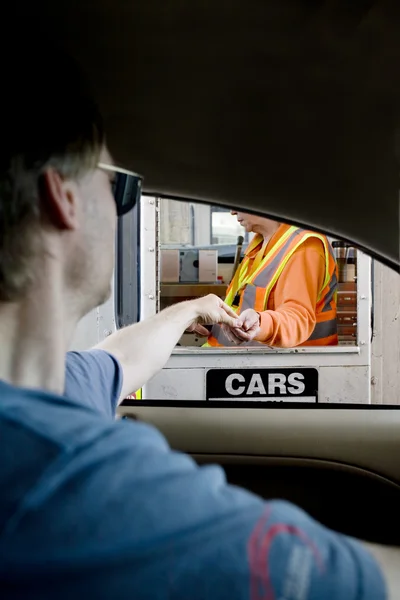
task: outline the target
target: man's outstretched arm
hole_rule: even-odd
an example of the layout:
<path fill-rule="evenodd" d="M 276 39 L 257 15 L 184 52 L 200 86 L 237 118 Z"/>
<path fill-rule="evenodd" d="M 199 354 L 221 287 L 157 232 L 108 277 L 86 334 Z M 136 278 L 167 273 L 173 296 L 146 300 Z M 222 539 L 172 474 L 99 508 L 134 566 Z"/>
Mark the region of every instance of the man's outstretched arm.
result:
<path fill-rule="evenodd" d="M 120 401 L 138 389 L 163 368 L 184 331 L 194 323 L 205 324 L 223 323 L 233 327 L 239 327 L 240 323 L 234 311 L 215 295 L 212 294 L 201 298 L 176 304 L 162 311 L 153 317 L 120 330 L 111 335 L 95 347 L 104 350 L 114 356 L 120 362 L 123 372 L 123 383 Z"/>

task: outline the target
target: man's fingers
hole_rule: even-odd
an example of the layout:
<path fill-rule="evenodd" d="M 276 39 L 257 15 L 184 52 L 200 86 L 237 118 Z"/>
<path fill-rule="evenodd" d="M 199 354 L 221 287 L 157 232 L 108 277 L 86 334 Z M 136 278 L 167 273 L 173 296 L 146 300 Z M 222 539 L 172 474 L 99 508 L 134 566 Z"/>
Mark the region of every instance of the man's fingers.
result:
<path fill-rule="evenodd" d="M 210 331 L 200 324 L 196 323 L 192 323 L 186 330 L 186 333 L 196 333 L 201 336 L 205 337 L 209 337 Z"/>
<path fill-rule="evenodd" d="M 201 336 L 208 337 L 210 333 L 208 329 L 207 329 L 203 326 L 201 324 L 197 324 L 195 328 L 194 327 L 194 332 L 198 333 Z"/>
<path fill-rule="evenodd" d="M 225 303 L 223 302 L 221 306 L 228 315 L 233 318 L 237 320 L 238 319 L 237 314 L 232 308 Z"/>
<path fill-rule="evenodd" d="M 223 312 L 221 312 L 220 319 L 219 323 L 220 322 L 221 324 L 225 324 L 232 328 L 238 328 L 242 326 L 241 322 L 238 318 L 236 314 L 234 315 L 236 316 L 232 317 Z"/>

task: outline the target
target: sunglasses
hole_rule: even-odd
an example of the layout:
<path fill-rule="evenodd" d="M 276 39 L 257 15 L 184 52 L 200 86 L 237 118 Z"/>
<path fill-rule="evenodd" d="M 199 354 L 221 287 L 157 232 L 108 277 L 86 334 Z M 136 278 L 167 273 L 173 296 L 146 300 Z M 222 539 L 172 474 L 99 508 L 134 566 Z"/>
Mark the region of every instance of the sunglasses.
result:
<path fill-rule="evenodd" d="M 124 215 L 134 208 L 137 202 L 139 202 L 141 196 L 143 177 L 133 172 L 114 166 L 102 163 L 98 163 L 98 168 L 114 173 L 111 183 L 116 206 L 117 216 L 119 217 Z"/>

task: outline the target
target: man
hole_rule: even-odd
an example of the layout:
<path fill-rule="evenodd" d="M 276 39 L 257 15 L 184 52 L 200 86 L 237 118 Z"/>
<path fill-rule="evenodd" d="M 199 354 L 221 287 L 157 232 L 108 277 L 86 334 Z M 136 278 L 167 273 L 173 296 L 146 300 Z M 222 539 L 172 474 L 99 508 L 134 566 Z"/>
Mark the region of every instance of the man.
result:
<path fill-rule="evenodd" d="M 189 457 L 172 452 L 159 432 L 142 423 L 128 423 L 111 419 L 112 408 L 95 406 L 76 394 L 63 396 L 66 350 L 78 319 L 108 296 L 112 270 L 116 214 L 131 208 L 114 203 L 109 179 L 115 169 L 106 148 L 100 117 L 73 66 L 37 36 L 31 46 L 20 36 L 20 59 L 11 52 L 1 71 L 7 87 L 1 98 L 2 149 L 0 155 L 0 326 L 2 342 L 0 356 L 0 586 L 2 598 L 72 599 L 85 597 L 126 599 L 137 598 L 247 599 L 276 598 L 375 600 L 386 598 L 384 572 L 390 599 L 399 577 L 391 564 L 386 568 L 383 548 L 371 547 L 382 567 L 360 543 L 327 530 L 288 502 L 266 502 L 250 493 L 227 485 L 219 467 L 198 468 Z M 202 315 L 202 322 L 223 321 L 234 324 L 222 305 L 211 298 L 207 309 L 189 303 L 118 333 L 118 346 L 95 350 L 85 362 L 85 353 L 68 355 L 84 364 L 89 382 L 100 383 L 105 359 L 114 376 L 113 394 L 119 397 L 124 387 L 131 388 L 137 346 L 148 361 L 165 359 L 157 353 L 163 339 L 150 337 L 162 322 L 172 338 Z M 398 561 L 397 550 L 387 550 L 389 559 Z"/>
<path fill-rule="evenodd" d="M 213 328 L 205 346 L 264 345 L 287 348 L 299 346 L 329 346 L 338 344 L 336 312 L 337 267 L 331 246 L 325 236 L 277 222 L 270 219 L 241 212 L 232 211 L 246 231 L 256 233 L 247 250 L 244 258 L 227 290 L 226 303 L 235 308 L 240 316 L 243 327 L 236 329 L 217 324 Z M 195 331 L 205 333 L 204 328 L 197 326 Z"/>

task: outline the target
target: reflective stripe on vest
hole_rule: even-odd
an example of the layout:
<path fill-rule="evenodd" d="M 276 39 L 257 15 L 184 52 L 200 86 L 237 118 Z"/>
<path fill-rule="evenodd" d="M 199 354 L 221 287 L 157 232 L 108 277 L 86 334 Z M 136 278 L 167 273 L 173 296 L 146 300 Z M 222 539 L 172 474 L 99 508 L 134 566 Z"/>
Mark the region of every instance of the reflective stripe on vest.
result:
<path fill-rule="evenodd" d="M 239 291 L 243 290 L 238 308 L 234 307 L 239 313 L 251 308 L 261 312 L 266 310 L 270 294 L 290 258 L 300 245 L 310 238 L 317 238 L 323 243 L 325 258 L 325 275 L 324 282 L 318 294 L 317 302 L 320 302 L 323 296 L 324 304 L 317 315 L 317 322 L 311 335 L 305 345 L 320 345 L 324 339 L 328 343 L 337 343 L 336 297 L 337 293 L 337 286 L 336 263 L 331 249 L 326 237 L 317 233 L 308 232 L 296 227 L 290 227 L 263 259 L 255 271 L 247 274 L 249 259 L 248 254 L 260 244 L 260 235 L 253 240 L 239 269 L 227 291 L 226 303 L 232 306 L 232 302 Z M 223 346 L 230 346 L 234 345 L 225 335 L 219 325 L 212 327 L 211 335 L 204 347 Z M 244 346 L 266 346 L 261 342 L 254 341 L 242 344 Z"/>
<path fill-rule="evenodd" d="M 249 255 L 262 241 L 262 236 L 258 235 L 253 239 L 248 248 L 244 260 L 238 268 L 231 283 L 228 287 L 225 303 L 231 306 L 238 291 L 246 287 L 257 275 L 264 267 L 264 266 L 277 251 L 288 241 L 290 242 L 293 236 L 299 229 L 292 226 L 281 237 L 267 254 L 261 261 L 257 261 L 258 254 L 254 262 L 252 271 L 247 275 L 249 261 L 250 261 Z"/>

